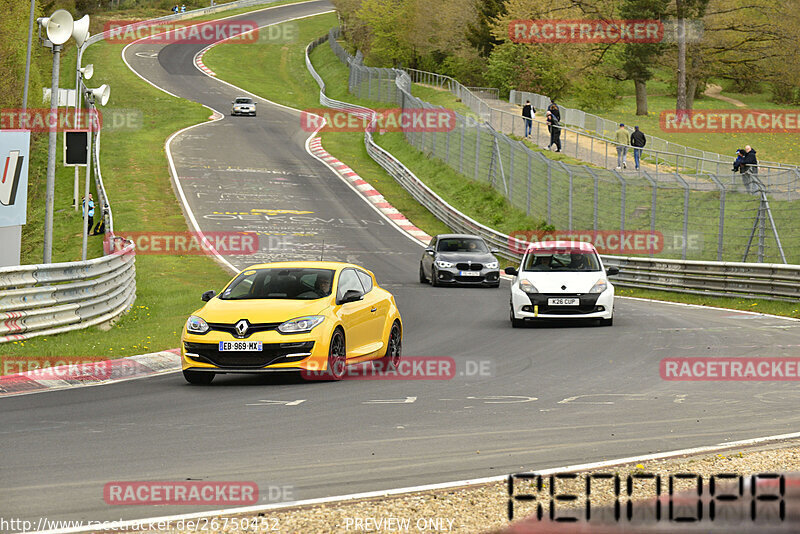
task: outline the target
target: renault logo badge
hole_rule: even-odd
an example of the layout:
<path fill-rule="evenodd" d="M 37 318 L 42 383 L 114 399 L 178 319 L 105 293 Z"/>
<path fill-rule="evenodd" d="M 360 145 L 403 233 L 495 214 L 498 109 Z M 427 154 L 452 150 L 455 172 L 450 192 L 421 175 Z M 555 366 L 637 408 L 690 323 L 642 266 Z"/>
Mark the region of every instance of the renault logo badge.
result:
<path fill-rule="evenodd" d="M 235 329 L 239 337 L 244 337 L 248 331 L 249 325 L 248 320 L 243 319 L 235 324 Z"/>

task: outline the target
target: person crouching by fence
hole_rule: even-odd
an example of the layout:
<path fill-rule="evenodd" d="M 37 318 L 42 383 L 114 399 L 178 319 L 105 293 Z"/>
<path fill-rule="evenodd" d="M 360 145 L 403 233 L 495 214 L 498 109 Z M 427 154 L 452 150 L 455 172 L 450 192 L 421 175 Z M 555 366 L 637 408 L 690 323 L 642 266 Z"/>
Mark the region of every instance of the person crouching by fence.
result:
<path fill-rule="evenodd" d="M 758 163 L 755 149 L 748 145 L 744 149 L 744 154 L 739 166 L 740 174 L 741 172 L 744 185 L 749 193 L 755 193 L 759 191 L 759 185 L 760 183 L 757 177 L 758 171 Z"/>
<path fill-rule="evenodd" d="M 560 139 L 561 131 L 561 127 L 557 118 L 553 114 L 552 112 L 548 111 L 546 115 L 546 120 L 550 134 L 550 141 L 548 147 L 548 149 L 552 150 L 552 146 L 555 144 L 556 148 L 555 152 L 561 152 L 561 143 Z"/>

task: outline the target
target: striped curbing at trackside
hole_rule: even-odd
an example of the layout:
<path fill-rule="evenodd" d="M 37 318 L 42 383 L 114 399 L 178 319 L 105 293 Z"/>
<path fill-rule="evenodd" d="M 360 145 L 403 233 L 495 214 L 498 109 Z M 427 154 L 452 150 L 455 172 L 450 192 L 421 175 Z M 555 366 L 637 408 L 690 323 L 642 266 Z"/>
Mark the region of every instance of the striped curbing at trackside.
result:
<path fill-rule="evenodd" d="M 395 208 L 371 185 L 363 179 L 347 165 L 329 154 L 322 146 L 320 137 L 316 137 L 309 142 L 309 148 L 313 154 L 327 163 L 338 173 L 354 186 L 359 192 L 383 214 L 403 230 L 423 243 L 429 243 L 432 237 L 417 227 Z"/>

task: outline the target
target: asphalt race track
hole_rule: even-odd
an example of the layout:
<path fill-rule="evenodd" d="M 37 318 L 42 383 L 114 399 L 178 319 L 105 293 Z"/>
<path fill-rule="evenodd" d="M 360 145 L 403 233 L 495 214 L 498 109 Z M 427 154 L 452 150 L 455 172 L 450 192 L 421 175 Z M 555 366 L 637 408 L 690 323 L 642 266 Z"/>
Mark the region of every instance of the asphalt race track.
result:
<path fill-rule="evenodd" d="M 182 188 L 202 231 L 249 230 L 263 235 L 291 233 L 290 239 L 253 255 L 228 258 L 237 267 L 273 259 L 318 259 L 324 239 L 324 258 L 357 262 L 374 271 L 380 283 L 395 293 L 405 324 L 403 356 L 452 357 L 459 370 L 452 380 L 373 380 L 318 383 L 280 376 L 218 376 L 212 387 L 190 387 L 179 373 L 121 383 L 0 399 L 0 517 L 109 520 L 168 515 L 201 510 L 197 507 L 108 506 L 103 500 L 103 486 L 110 481 L 165 480 L 236 480 L 257 482 L 264 500 L 294 500 L 473 478 L 656 452 L 796 431 L 800 426 L 800 392 L 794 382 L 666 382 L 659 377 L 659 361 L 666 356 L 798 356 L 800 322 L 727 311 L 622 299 L 618 300 L 614 327 L 556 324 L 513 330 L 508 321 L 508 283 L 499 289 L 433 288 L 416 281 L 421 247 L 386 221 L 329 169 L 306 153 L 298 114 L 259 100 L 257 117 L 228 117 L 231 101 L 240 92 L 198 71 L 191 60 L 204 44 L 155 44 L 144 41 L 127 48 L 126 59 L 140 75 L 166 90 L 226 114 L 225 119 L 196 127 L 177 137 L 171 146 Z M 331 9 L 327 2 L 308 2 L 241 16 L 264 24 Z M 268 487 L 289 487 L 279 498 L 268 494 Z"/>

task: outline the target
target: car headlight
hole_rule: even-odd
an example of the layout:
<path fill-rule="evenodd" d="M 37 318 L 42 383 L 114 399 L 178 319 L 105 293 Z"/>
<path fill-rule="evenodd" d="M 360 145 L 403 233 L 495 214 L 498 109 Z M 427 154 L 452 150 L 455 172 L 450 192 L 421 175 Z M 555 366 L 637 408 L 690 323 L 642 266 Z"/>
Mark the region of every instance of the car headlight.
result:
<path fill-rule="evenodd" d="M 278 331 L 285 334 L 290 333 L 305 333 L 310 331 L 324 321 L 325 316 L 307 316 L 288 320 L 277 327 Z"/>
<path fill-rule="evenodd" d="M 487 263 L 484 265 L 486 269 L 495 269 L 499 268 L 499 262 L 496 261 L 494 262 Z"/>
<path fill-rule="evenodd" d="M 187 332 L 195 334 L 202 334 L 206 333 L 209 329 L 208 324 L 200 317 L 192 315 L 188 319 L 186 325 Z"/>
<path fill-rule="evenodd" d="M 531 294 L 538 293 L 537 289 L 530 281 L 526 279 L 522 279 L 519 283 L 519 287 L 523 292 Z"/>
<path fill-rule="evenodd" d="M 604 279 L 599 279 L 590 290 L 589 293 L 602 293 L 607 289 L 608 285 L 606 280 Z"/>
<path fill-rule="evenodd" d="M 438 260 L 435 262 L 437 267 L 442 268 L 451 268 L 455 265 L 453 263 L 441 260 Z"/>

